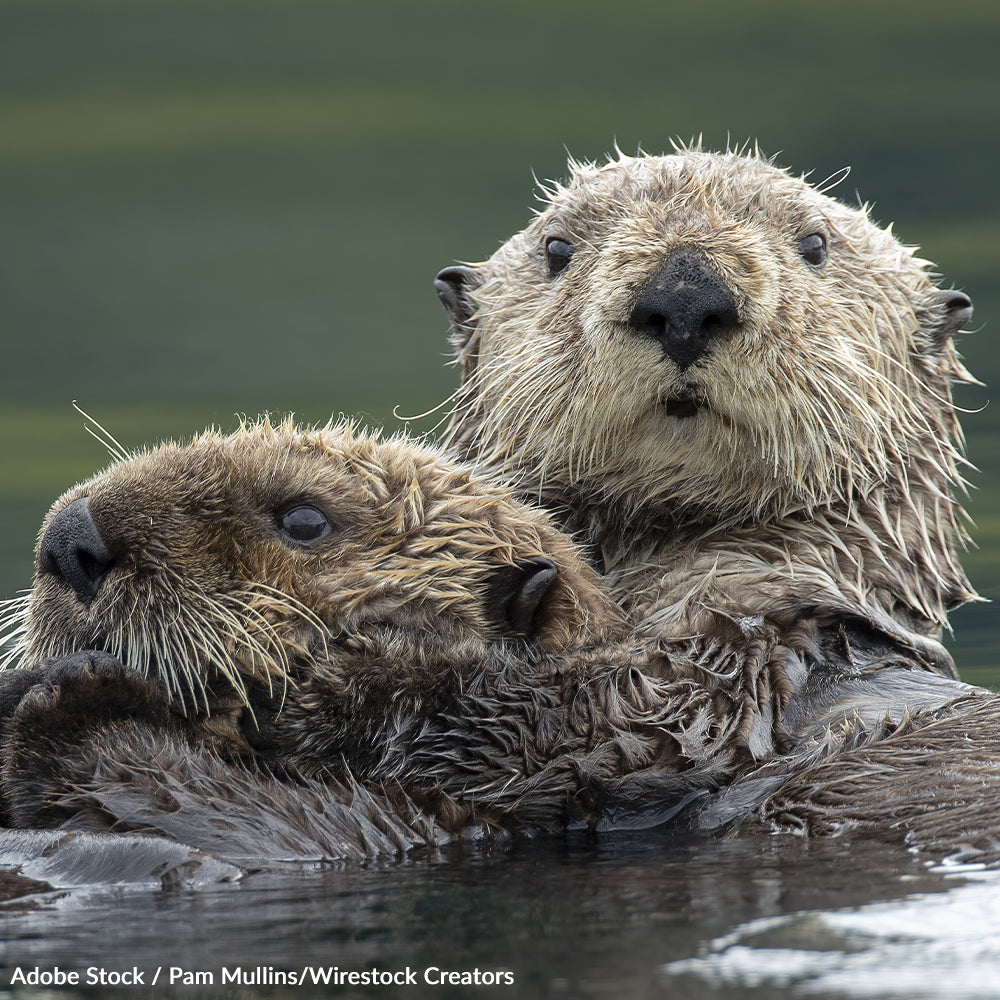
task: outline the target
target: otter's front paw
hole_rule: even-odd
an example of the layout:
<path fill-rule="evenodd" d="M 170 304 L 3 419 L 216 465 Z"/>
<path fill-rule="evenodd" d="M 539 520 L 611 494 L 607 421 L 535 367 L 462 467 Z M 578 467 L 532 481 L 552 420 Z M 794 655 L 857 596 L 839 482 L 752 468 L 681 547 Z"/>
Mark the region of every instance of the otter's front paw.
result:
<path fill-rule="evenodd" d="M 137 728 L 168 730 L 176 727 L 166 702 L 157 687 L 103 652 L 82 652 L 42 665 L 38 679 L 25 693 L 5 724 L 0 763 L 0 805 L 10 826 L 56 826 L 73 814 L 60 804 L 64 794 L 90 780 L 108 754 Z"/>
<path fill-rule="evenodd" d="M 26 693 L 34 686 L 44 681 L 47 675 L 44 667 L 10 669 L 0 672 L 0 724 L 12 715 Z"/>
<path fill-rule="evenodd" d="M 170 715 L 166 701 L 158 687 L 107 653 L 96 651 L 84 651 L 44 663 L 44 681 L 27 692 L 14 712 L 15 723 L 23 726 L 29 723 L 55 737 L 61 731 L 68 739 L 121 718 L 156 726 L 168 724 Z"/>

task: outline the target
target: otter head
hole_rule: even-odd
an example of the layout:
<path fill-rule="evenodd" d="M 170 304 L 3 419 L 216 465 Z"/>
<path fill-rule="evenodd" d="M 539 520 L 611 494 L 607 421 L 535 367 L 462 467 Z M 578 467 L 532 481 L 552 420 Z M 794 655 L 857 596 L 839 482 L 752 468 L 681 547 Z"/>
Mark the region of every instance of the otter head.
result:
<path fill-rule="evenodd" d="M 161 685 L 181 711 L 237 712 L 251 689 L 301 684 L 310 673 L 341 674 L 367 662 L 386 688 L 442 683 L 450 647 L 485 649 L 504 641 L 553 649 L 617 620 L 617 611 L 565 537 L 550 527 L 544 515 L 527 510 L 460 467 L 405 439 L 382 440 L 341 425 L 308 431 L 264 420 L 226 436 L 210 431 L 184 445 L 168 444 L 123 460 L 65 494 L 52 508 L 40 532 L 33 590 L 7 617 L 22 633 L 12 658 L 26 664 L 84 649 L 102 649 Z M 436 650 L 416 663 L 404 655 L 408 643 Z M 372 665 L 375 649 L 398 649 Z"/>
<path fill-rule="evenodd" d="M 651 525 L 754 524 L 864 502 L 879 490 L 904 491 L 925 481 L 936 494 L 958 480 L 953 440 L 959 435 L 950 398 L 950 380 L 965 377 L 951 339 L 972 314 L 967 295 L 934 286 L 923 262 L 859 209 L 848 207 L 758 157 L 681 148 L 674 156 L 620 158 L 602 166 L 572 163 L 570 182 L 547 189 L 539 216 L 483 264 L 447 268 L 438 275 L 437 289 L 450 314 L 463 379 L 449 431 L 456 452 L 501 472 L 518 471 L 527 490 L 570 515 L 596 508 L 595 519 L 640 536 Z"/>

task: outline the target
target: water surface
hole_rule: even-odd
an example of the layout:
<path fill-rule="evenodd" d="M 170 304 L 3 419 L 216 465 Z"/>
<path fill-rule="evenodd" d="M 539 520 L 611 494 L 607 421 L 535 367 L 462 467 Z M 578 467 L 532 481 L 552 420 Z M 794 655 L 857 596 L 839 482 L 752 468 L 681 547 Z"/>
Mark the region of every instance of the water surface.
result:
<path fill-rule="evenodd" d="M 236 881 L 165 890 L 156 882 L 87 886 L 10 901 L 0 911 L 0 996 L 26 995 L 5 990 L 15 969 L 142 969 L 147 988 L 157 967 L 162 967 L 160 982 L 145 994 L 158 997 L 435 996 L 638 998 L 835 997 L 975 998 L 995 996 L 1000 976 L 1000 887 L 993 872 L 935 868 L 900 846 L 875 843 L 858 836 L 811 842 L 787 835 L 724 841 L 677 841 L 663 833 L 470 845 L 378 864 L 261 870 Z M 411 971 L 418 984 L 370 988 L 333 985 L 298 989 L 274 985 L 277 974 L 312 969 Z M 476 987 L 425 985 L 427 969 L 493 974 L 502 984 Z M 213 986 L 168 986 L 169 966 L 213 974 Z M 265 985 L 222 986 L 223 969 L 237 970 Z M 106 986 L 58 989 L 59 997 L 110 995 Z"/>

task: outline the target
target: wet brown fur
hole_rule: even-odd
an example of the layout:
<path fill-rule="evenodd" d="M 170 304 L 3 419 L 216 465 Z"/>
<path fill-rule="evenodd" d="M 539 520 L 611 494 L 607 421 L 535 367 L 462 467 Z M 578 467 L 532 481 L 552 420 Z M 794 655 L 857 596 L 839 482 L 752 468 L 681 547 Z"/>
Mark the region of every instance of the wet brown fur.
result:
<path fill-rule="evenodd" d="M 638 631 L 634 639 L 604 640 L 601 621 L 621 622 L 573 551 L 541 517 L 511 504 L 506 532 L 439 559 L 471 525 L 426 501 L 443 467 L 428 453 L 429 481 L 411 473 L 409 446 L 348 459 L 321 443 L 324 484 L 345 502 L 327 557 L 338 570 L 333 586 L 314 554 L 292 556 L 268 534 L 278 505 L 293 499 L 283 472 L 298 440 L 280 458 L 252 440 L 207 438 L 173 464 L 169 450 L 109 470 L 104 486 L 147 469 L 140 497 L 107 493 L 147 570 L 108 595 L 103 628 L 35 588 L 55 615 L 31 617 L 28 661 L 97 645 L 172 688 L 172 697 L 224 751 L 238 745 L 246 713 L 277 716 L 251 743 L 258 754 L 335 782 L 342 766 L 366 781 L 436 789 L 456 830 L 490 810 L 499 825 L 551 828 L 624 816 L 664 817 L 700 792 L 738 802 L 780 823 L 823 832 L 837 823 L 816 820 L 811 791 L 848 782 L 876 826 L 878 783 L 859 770 L 852 718 L 864 716 L 873 747 L 887 734 L 870 720 L 876 706 L 896 718 L 942 710 L 969 689 L 930 679 L 954 669 L 939 640 L 950 608 L 975 596 L 958 562 L 960 432 L 950 397 L 950 382 L 966 377 L 951 340 L 970 313 L 965 297 L 936 287 L 924 263 L 867 218 L 757 157 L 690 150 L 668 157 L 622 157 L 602 168 L 576 164 L 570 184 L 552 189 L 540 217 L 455 289 L 451 304 L 464 376 L 450 432 L 451 448 L 579 532 Z M 627 322 L 644 282 L 679 248 L 695 248 L 727 283 L 740 307 L 738 328 L 683 371 Z M 533 645 L 504 639 L 487 568 L 548 554 L 563 570 L 541 608 Z M 975 747 L 966 753 L 960 712 L 951 716 L 948 747 L 929 734 L 922 761 L 943 754 L 968 776 L 993 773 Z M 555 235 L 577 250 L 565 271 L 549 276 L 543 247 Z M 505 493 L 476 479 L 466 498 L 475 537 L 488 497 Z M 144 525 L 152 509 L 182 558 L 173 569 Z M 820 269 L 800 258 L 798 241 L 822 232 L 830 254 Z M 545 543 L 518 549 L 524 520 L 544 526 Z M 177 611 L 199 605 L 205 593 L 215 601 L 200 625 Z M 828 747 L 830 774 L 814 772 L 816 747 Z M 750 793 L 765 787 L 777 797 L 772 812 Z M 137 621 L 118 641 L 106 621 Z M 223 612 L 220 595 L 240 595 Z"/>
<path fill-rule="evenodd" d="M 668 814 L 696 791 L 722 783 L 745 763 L 757 702 L 745 691 L 730 692 L 718 675 L 628 636 L 620 612 L 566 536 L 551 527 L 548 516 L 413 442 L 356 433 L 347 426 L 308 430 L 263 421 L 226 436 L 210 432 L 185 445 L 165 445 L 120 462 L 59 498 L 43 526 L 41 538 L 60 513 L 82 497 L 114 561 L 89 604 L 39 554 L 34 589 L 8 615 L 20 641 L 9 657 L 26 669 L 7 671 L 4 697 L 10 717 L 3 745 L 3 791 L 12 825 L 54 824 L 77 816 L 73 789 L 101 787 L 135 760 L 136 729 L 149 728 L 224 759 L 301 777 L 402 788 L 452 833 L 476 824 L 509 829 L 552 829 Z M 511 632 L 497 594 L 541 558 L 558 570 L 537 600 L 529 632 Z M 326 513 L 332 531 L 308 546 L 287 539 L 279 528 L 282 510 L 306 503 Z M 649 791 L 649 775 L 659 775 L 659 791 Z"/>
<path fill-rule="evenodd" d="M 41 538 L 58 512 L 85 496 L 92 519 L 117 560 L 90 606 L 83 605 L 63 579 L 38 564 L 33 592 L 7 614 L 19 643 L 11 658 L 33 663 L 84 649 L 104 649 L 144 676 L 159 677 L 183 709 L 203 708 L 213 702 L 213 685 L 245 702 L 243 686 L 251 680 L 281 693 L 291 662 L 323 659 L 325 642 L 349 644 L 373 622 L 408 634 L 436 636 L 442 644 L 461 639 L 496 639 L 510 633 L 496 589 L 533 558 L 552 557 L 562 570 L 545 592 L 533 621 L 533 639 L 540 649 L 558 649 L 575 642 L 597 641 L 621 620 L 619 613 L 566 537 L 551 527 L 547 516 L 512 503 L 507 494 L 412 442 L 356 432 L 347 424 L 308 431 L 264 420 L 228 436 L 209 431 L 185 445 L 168 444 L 117 463 L 57 500 L 42 527 Z M 283 536 L 277 523 L 283 508 L 309 503 L 325 512 L 332 530 L 315 544 L 301 546 Z"/>
<path fill-rule="evenodd" d="M 767 762 L 745 778 L 699 804 L 688 818 L 696 829 L 737 834 L 764 828 L 817 837 L 855 833 L 905 843 L 933 858 L 1000 864 L 1000 811 L 996 808 L 1000 786 L 1000 698 L 994 692 L 955 685 L 948 700 L 935 706 L 932 691 L 924 691 L 930 706 L 912 713 L 855 716 L 824 733 L 798 753 Z M 919 701 L 918 691 L 912 691 L 915 706 Z M 912 681 L 912 676 L 900 678 L 904 684 Z"/>
<path fill-rule="evenodd" d="M 620 155 L 602 166 L 572 162 L 570 181 L 545 188 L 537 218 L 483 263 L 443 271 L 436 286 L 449 312 L 462 376 L 447 434 L 452 451 L 551 511 L 583 540 L 640 634 L 657 637 L 678 661 L 716 669 L 720 682 L 752 692 L 758 713 L 749 744 L 759 764 L 694 810 L 700 828 L 745 830 L 757 823 L 819 835 L 857 827 L 948 853 L 996 861 L 1000 854 L 996 799 L 1000 758 L 1000 698 L 956 683 L 954 665 L 940 641 L 951 609 L 976 597 L 957 558 L 966 540 L 961 504 L 962 436 L 951 394 L 953 381 L 970 381 L 952 342 L 972 313 L 967 296 L 941 287 L 928 265 L 860 208 L 850 208 L 752 152 L 708 153 L 694 146 L 665 157 Z M 631 320 L 644 290 L 678 253 L 694 254 L 725 285 L 736 304 L 738 321 L 686 367 Z M 828 255 L 818 266 L 798 252 L 801 239 L 820 233 Z M 553 238 L 573 247 L 573 255 L 552 269 L 546 247 Z M 757 680 L 749 686 L 743 668 L 752 662 Z"/>
<path fill-rule="evenodd" d="M 87 611 L 66 583 L 39 566 L 34 595 L 22 604 L 21 668 L 0 674 L 0 788 L 9 825 L 157 832 L 233 860 L 330 857 L 355 859 L 487 833 L 645 827 L 670 821 L 716 832 L 766 824 L 820 834 L 861 825 L 894 836 L 909 833 L 941 854 L 973 848 L 989 860 L 994 820 L 988 816 L 1000 699 L 914 666 L 863 619 L 833 625 L 816 612 L 789 622 L 719 620 L 713 655 L 690 660 L 671 645 L 630 636 L 596 579 L 546 517 L 410 441 L 379 441 L 343 427 L 312 431 L 261 424 L 137 455 L 65 494 L 49 515 L 87 494 L 108 542 L 117 540 L 118 562 Z M 560 570 L 542 599 L 531 635 L 506 636 L 489 577 L 543 555 Z M 768 688 L 774 629 L 806 631 L 816 666 L 794 700 Z M 339 528 L 320 550 L 297 548 L 275 532 L 276 514 L 290 501 L 321 504 Z M 797 749 L 779 757 L 765 752 L 778 716 Z M 125 624 L 138 605 L 148 630 L 137 644 Z M 179 613 L 208 596 L 204 620 Z M 242 610 L 217 599 L 227 592 L 241 594 Z M 355 584 L 363 576 L 374 600 L 362 601 Z M 905 707 L 898 727 L 885 714 Z M 205 629 L 224 645 L 196 639 Z M 917 774 L 924 792 L 907 795 Z M 951 816 L 967 820 L 949 834 Z"/>
<path fill-rule="evenodd" d="M 956 675 L 940 639 L 949 610 L 976 597 L 957 558 L 965 537 L 960 503 L 961 432 L 951 398 L 951 382 L 969 379 L 951 340 L 972 312 L 966 296 L 938 287 L 926 263 L 858 208 L 850 208 L 755 154 L 680 148 L 670 156 L 619 156 L 602 166 L 572 162 L 569 183 L 547 187 L 536 219 L 483 263 L 445 273 L 439 288 L 453 318 L 453 337 L 462 374 L 448 433 L 451 450 L 550 510 L 588 545 L 612 592 L 639 628 L 683 648 L 696 661 L 724 652 L 741 657 L 740 622 L 771 632 L 772 689 L 799 689 L 815 664 L 812 651 L 846 619 L 861 618 L 926 669 Z M 739 323 L 685 370 L 629 321 L 641 290 L 677 251 L 696 252 L 727 286 L 738 307 Z M 556 237 L 576 250 L 563 270 L 551 275 L 545 245 Z M 798 252 L 800 240 L 821 233 L 829 256 L 815 267 Z"/>

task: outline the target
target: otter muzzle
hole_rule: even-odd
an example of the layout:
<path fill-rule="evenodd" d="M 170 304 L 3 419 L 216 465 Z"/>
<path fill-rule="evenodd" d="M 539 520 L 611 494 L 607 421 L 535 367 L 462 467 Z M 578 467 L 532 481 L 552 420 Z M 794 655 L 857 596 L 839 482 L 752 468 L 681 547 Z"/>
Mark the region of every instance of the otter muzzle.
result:
<path fill-rule="evenodd" d="M 720 275 L 699 252 L 680 250 L 672 254 L 666 265 L 642 288 L 629 321 L 636 330 L 659 341 L 665 353 L 682 371 L 703 356 L 714 342 L 731 334 L 740 321 L 737 305 L 734 296 Z"/>
<path fill-rule="evenodd" d="M 68 505 L 53 518 L 41 540 L 39 550 L 39 571 L 61 577 L 74 591 L 81 602 L 86 606 L 92 602 L 114 561 L 92 518 L 87 497 L 81 497 Z"/>

